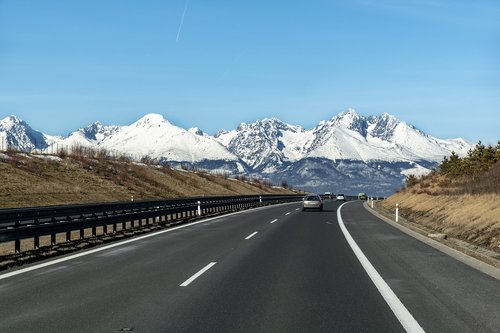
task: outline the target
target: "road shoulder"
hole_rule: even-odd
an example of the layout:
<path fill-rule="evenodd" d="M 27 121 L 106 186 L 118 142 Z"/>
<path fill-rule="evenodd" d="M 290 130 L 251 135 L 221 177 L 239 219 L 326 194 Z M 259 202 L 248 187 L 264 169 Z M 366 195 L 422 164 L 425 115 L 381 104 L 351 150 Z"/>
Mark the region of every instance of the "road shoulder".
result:
<path fill-rule="evenodd" d="M 494 266 L 500 266 L 500 262 L 496 259 L 477 251 L 455 244 L 450 241 L 441 242 L 428 237 L 426 232 L 420 229 L 392 221 L 392 220 L 373 209 L 365 202 L 363 206 L 368 211 L 378 218 L 408 235 L 462 262 L 467 265 L 484 273 L 500 281 L 500 269 Z"/>

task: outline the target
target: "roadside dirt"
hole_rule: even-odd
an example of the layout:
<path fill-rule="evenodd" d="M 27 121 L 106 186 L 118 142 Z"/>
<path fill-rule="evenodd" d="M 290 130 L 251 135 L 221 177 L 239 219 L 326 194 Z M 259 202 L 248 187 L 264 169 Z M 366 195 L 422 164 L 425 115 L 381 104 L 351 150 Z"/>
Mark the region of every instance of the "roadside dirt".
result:
<path fill-rule="evenodd" d="M 413 214 L 408 217 L 408 214 L 400 214 L 398 224 L 426 237 L 431 238 L 445 245 L 461 252 L 484 262 L 496 268 L 500 268 L 500 250 L 478 245 L 455 236 L 449 233 L 444 233 L 445 229 L 436 227 L 440 222 L 429 223 L 430 217 L 426 214 Z M 395 218 L 395 203 L 394 210 L 390 201 L 387 200 L 375 202 L 373 209 L 378 213 L 384 216 L 394 222 Z M 423 223 L 422 216 L 426 216 L 427 223 Z M 458 226 L 452 230 L 461 230 Z M 480 238 L 485 240 L 485 237 Z"/>
<path fill-rule="evenodd" d="M 469 194 L 455 195 L 431 195 L 424 193 L 413 193 L 399 192 L 379 204 L 394 217 L 396 204 L 399 204 L 399 210 L 400 216 L 423 227 L 469 243 L 475 246 L 484 248 L 500 254 L 500 196 L 495 194 L 479 194 L 473 195 Z"/>

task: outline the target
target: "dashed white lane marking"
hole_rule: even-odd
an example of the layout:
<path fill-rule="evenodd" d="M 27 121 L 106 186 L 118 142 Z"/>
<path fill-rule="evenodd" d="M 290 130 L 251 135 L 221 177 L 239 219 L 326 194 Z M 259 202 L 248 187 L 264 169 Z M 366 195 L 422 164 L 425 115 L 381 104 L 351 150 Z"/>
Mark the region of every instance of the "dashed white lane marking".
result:
<path fill-rule="evenodd" d="M 277 219 L 272 220 L 270 223 L 274 223 L 279 220 Z"/>
<path fill-rule="evenodd" d="M 255 232 L 251 234 L 244 239 L 247 240 L 251 238 L 257 234 L 259 232 Z"/>
<path fill-rule="evenodd" d="M 284 215 L 286 216 L 291 214 L 291 212 L 288 212 Z"/>
<path fill-rule="evenodd" d="M 179 286 L 181 287 L 185 287 L 187 286 L 196 279 L 204 273 L 209 269 L 216 264 L 216 262 L 212 262 L 210 263 L 199 271 L 184 282 Z"/>
<path fill-rule="evenodd" d="M 328 222 L 325 223 L 331 225 L 334 223 Z"/>
<path fill-rule="evenodd" d="M 412 333 L 421 333 L 425 332 L 422 328 L 388 285 L 383 279 L 366 257 L 348 231 L 343 222 L 341 215 L 341 208 L 347 203 L 344 203 L 338 208 L 337 213 L 338 223 L 347 241 L 361 264 L 380 293 L 406 331 Z"/>
<path fill-rule="evenodd" d="M 302 208 L 296 208 L 298 209 L 294 209 L 297 211 L 298 211 Z"/>

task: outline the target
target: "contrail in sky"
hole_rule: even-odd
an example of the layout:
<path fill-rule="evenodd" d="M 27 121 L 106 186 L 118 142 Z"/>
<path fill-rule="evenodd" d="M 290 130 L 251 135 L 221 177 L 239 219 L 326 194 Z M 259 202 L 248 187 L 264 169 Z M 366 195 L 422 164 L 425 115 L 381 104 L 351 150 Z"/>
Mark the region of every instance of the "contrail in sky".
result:
<path fill-rule="evenodd" d="M 181 21 L 179 25 L 177 34 L 176 38 L 176 42 L 178 42 L 179 38 L 182 28 L 186 12 L 187 12 L 188 4 L 189 4 L 189 0 L 186 0 L 184 10 L 182 16 Z"/>

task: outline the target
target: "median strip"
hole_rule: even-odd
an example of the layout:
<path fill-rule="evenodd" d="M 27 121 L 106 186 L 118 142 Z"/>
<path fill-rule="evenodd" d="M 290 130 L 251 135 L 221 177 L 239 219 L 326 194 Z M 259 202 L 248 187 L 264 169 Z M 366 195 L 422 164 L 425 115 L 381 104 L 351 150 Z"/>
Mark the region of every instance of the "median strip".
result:
<path fill-rule="evenodd" d="M 259 232 L 255 232 L 251 234 L 244 239 L 247 240 L 251 238 L 257 234 Z"/>
<path fill-rule="evenodd" d="M 196 279 L 204 273 L 209 269 L 216 264 L 216 262 L 212 262 L 210 263 L 202 269 L 192 276 L 187 280 L 180 285 L 180 287 L 185 287 L 187 286 Z"/>

